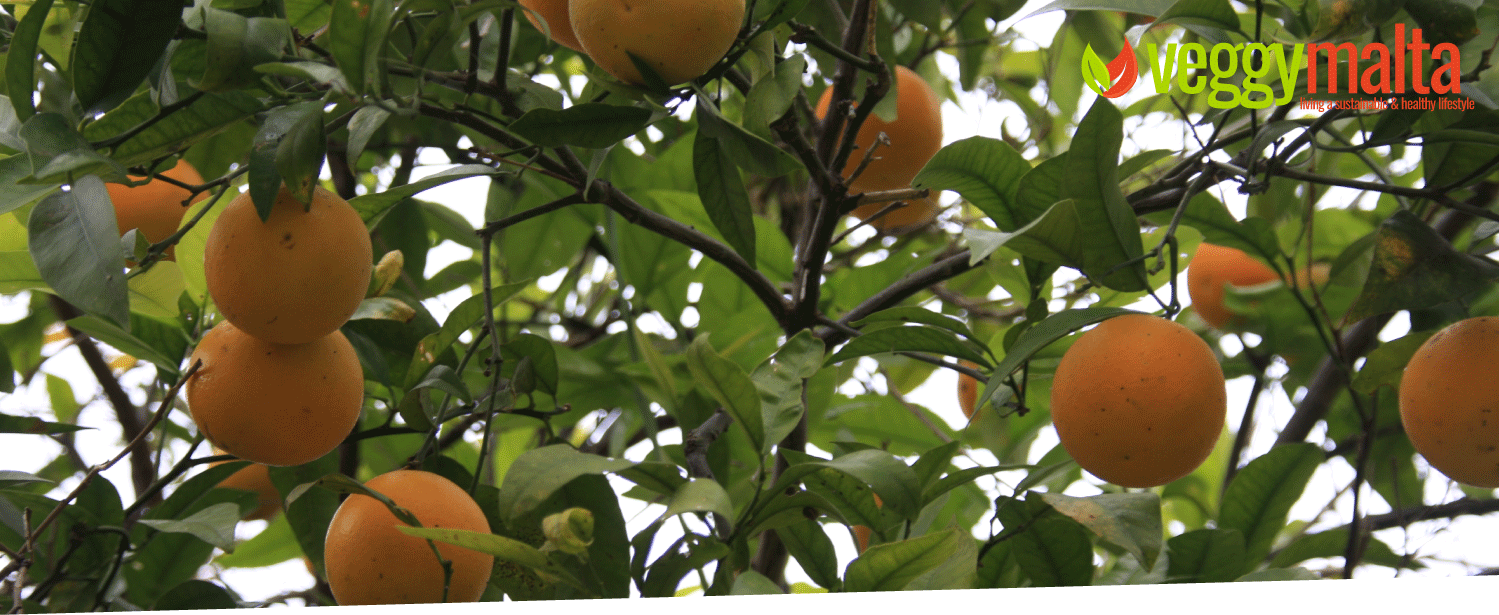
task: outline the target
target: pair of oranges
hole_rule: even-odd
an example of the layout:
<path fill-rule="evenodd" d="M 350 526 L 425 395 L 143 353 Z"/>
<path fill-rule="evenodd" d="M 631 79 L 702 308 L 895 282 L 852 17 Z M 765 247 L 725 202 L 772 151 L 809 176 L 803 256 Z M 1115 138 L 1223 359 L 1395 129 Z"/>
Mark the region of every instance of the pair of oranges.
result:
<path fill-rule="evenodd" d="M 255 463 L 223 480 L 220 486 L 257 492 L 261 503 L 246 519 L 265 519 L 277 513 L 282 499 L 269 479 L 269 467 L 308 463 L 332 451 L 353 430 L 363 406 L 364 374 L 350 342 L 338 329 L 354 313 L 368 289 L 373 259 L 368 231 L 357 212 L 344 200 L 319 186 L 307 205 L 281 190 L 267 219 L 262 222 L 247 192 L 226 205 L 207 237 L 204 264 L 209 293 L 225 319 L 203 336 L 191 359 L 203 363 L 186 384 L 187 401 L 195 423 L 215 448 Z M 334 516 L 326 536 L 324 561 L 330 586 L 340 604 L 436 602 L 443 598 L 443 572 L 427 541 L 406 536 L 395 529 L 399 522 L 380 501 L 358 494 L 347 499 Z M 366 484 L 413 513 L 426 526 L 489 532 L 486 518 L 474 499 L 451 481 L 429 472 L 398 470 L 373 478 Z M 177 231 L 188 195 L 172 184 L 155 180 L 139 187 L 109 186 L 122 233 L 136 227 L 151 241 L 159 241 Z M 487 585 L 493 559 L 483 553 L 440 544 L 441 556 L 454 564 L 447 597 L 454 601 L 477 601 Z M 184 161 L 165 174 L 186 184 L 202 184 L 202 178 Z"/>
<path fill-rule="evenodd" d="M 203 335 L 189 363 L 203 362 L 185 386 L 189 408 L 200 430 L 213 445 L 227 453 L 258 463 L 277 466 L 300 465 L 329 453 L 352 429 L 363 406 L 363 372 L 351 344 L 338 329 L 353 314 L 366 294 L 373 266 L 371 240 L 361 218 L 347 202 L 319 186 L 306 206 L 284 189 L 278 195 L 267 220 L 262 221 L 248 193 L 233 198 L 223 209 L 207 236 L 204 263 L 208 293 L 225 319 Z M 178 231 L 190 192 L 160 179 L 134 187 L 108 185 L 121 234 L 133 228 L 154 243 Z M 204 183 L 199 173 L 184 160 L 162 175 L 192 186 Z"/>

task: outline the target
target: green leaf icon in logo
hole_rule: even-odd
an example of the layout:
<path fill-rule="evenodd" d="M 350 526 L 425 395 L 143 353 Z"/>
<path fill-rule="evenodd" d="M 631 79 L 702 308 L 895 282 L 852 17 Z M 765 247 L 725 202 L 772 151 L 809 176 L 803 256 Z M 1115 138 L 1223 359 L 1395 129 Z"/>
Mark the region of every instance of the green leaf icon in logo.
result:
<path fill-rule="evenodd" d="M 1131 90 L 1138 77 L 1138 65 L 1133 48 L 1126 38 L 1118 55 L 1106 65 L 1089 44 L 1084 51 L 1081 69 L 1085 83 L 1098 94 L 1106 98 L 1116 98 Z"/>

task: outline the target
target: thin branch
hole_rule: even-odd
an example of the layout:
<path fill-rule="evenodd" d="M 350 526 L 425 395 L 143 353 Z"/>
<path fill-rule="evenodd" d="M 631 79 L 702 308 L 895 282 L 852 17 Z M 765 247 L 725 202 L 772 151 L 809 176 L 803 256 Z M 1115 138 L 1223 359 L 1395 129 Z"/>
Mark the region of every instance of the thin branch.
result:
<path fill-rule="evenodd" d="M 876 312 L 896 305 L 913 295 L 937 283 L 949 279 L 973 269 L 976 265 L 968 263 L 972 255 L 965 249 L 911 274 L 910 274 L 860 303 L 837 321 L 844 325 L 854 322 Z M 848 333 L 837 329 L 830 329 L 819 334 L 825 344 L 830 347 L 848 340 Z"/>
<path fill-rule="evenodd" d="M 121 427 L 123 438 L 132 443 L 126 451 L 130 457 L 133 490 L 138 494 L 149 488 L 154 479 L 150 448 L 143 436 L 149 431 L 143 424 L 139 409 L 133 403 L 92 338 L 68 325 L 66 330 L 72 337 L 76 347 L 103 390 L 106 398 L 114 409 L 117 420 Z M 50 295 L 49 299 L 55 312 L 64 322 L 83 315 L 79 309 L 55 295 Z"/>

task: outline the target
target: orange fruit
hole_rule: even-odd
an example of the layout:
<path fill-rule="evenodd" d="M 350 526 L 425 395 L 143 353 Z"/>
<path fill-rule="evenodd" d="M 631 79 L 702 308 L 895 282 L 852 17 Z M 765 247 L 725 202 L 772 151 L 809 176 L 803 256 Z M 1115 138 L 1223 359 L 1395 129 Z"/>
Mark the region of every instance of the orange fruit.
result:
<path fill-rule="evenodd" d="M 1223 428 L 1227 408 L 1225 378 L 1213 352 L 1202 339 L 1181 324 L 1147 314 L 1130 314 L 1107 319 L 1079 337 L 1063 356 L 1056 369 L 1051 392 L 1052 418 L 1061 443 L 1082 468 L 1104 480 L 1124 487 L 1151 487 L 1165 484 L 1189 474 L 1210 455 Z"/>
<path fill-rule="evenodd" d="M 403 524 L 379 501 L 366 495 L 350 495 L 339 507 L 329 525 L 325 540 L 324 563 L 328 583 L 338 605 L 438 603 L 442 601 L 444 573 L 427 540 L 402 534 L 396 527 Z M 395 470 L 369 480 L 365 486 L 392 499 L 399 506 L 410 511 L 424 527 L 459 529 L 485 533 L 491 532 L 483 511 L 469 494 L 448 479 L 434 473 L 412 470 Z M 466 548 L 433 541 L 444 559 L 452 561 L 452 574 L 447 597 L 449 602 L 474 602 L 480 599 L 488 583 L 494 560 L 492 556 Z"/>
<path fill-rule="evenodd" d="M 207 288 L 223 316 L 249 335 L 277 344 L 304 344 L 324 337 L 338 329 L 354 313 L 367 292 L 373 264 L 373 252 L 368 231 L 356 211 L 347 202 L 323 188 L 316 187 L 309 210 L 284 188 L 278 194 L 269 219 L 262 223 L 248 193 L 242 193 L 226 206 L 206 239 L 204 264 Z"/>
<path fill-rule="evenodd" d="M 1409 360 L 1399 386 L 1399 405 L 1402 423 L 1412 444 L 1431 466 L 1458 482 L 1481 488 L 1499 487 L 1499 390 L 1490 384 L 1499 376 L 1499 317 L 1475 317 L 1453 323 L 1430 337 Z"/>
<path fill-rule="evenodd" d="M 1188 292 L 1194 309 L 1209 325 L 1221 330 L 1239 330 L 1246 324 L 1243 317 L 1234 313 L 1224 304 L 1225 284 L 1231 284 L 1237 287 L 1250 286 L 1281 279 L 1272 268 L 1237 249 L 1202 242 L 1187 269 L 1187 280 Z"/>
<path fill-rule="evenodd" d="M 849 186 L 850 193 L 881 191 L 908 188 L 916 175 L 942 147 L 942 121 L 939 95 L 916 73 L 902 65 L 895 68 L 896 118 L 888 123 L 872 113 L 862 124 L 856 139 L 857 148 L 847 162 L 842 172 L 845 179 L 857 169 L 882 131 L 891 143 L 874 151 L 875 158 Z M 930 221 L 938 213 L 936 203 L 929 199 L 892 212 L 871 224 L 883 230 L 904 229 Z M 820 120 L 827 115 L 833 89 L 829 87 L 823 91 L 816 108 L 816 115 Z M 887 205 L 879 203 L 872 203 L 858 207 L 852 214 L 861 219 L 867 218 Z"/>
<path fill-rule="evenodd" d="M 194 351 L 189 364 L 201 359 L 203 364 L 185 385 L 188 408 L 201 433 L 215 446 L 232 455 L 266 465 L 283 466 L 299 465 L 318 459 L 338 446 L 354 428 L 363 406 L 364 380 L 361 366 L 350 342 L 338 330 L 311 343 L 295 345 L 276 345 L 248 335 L 226 320 L 205 334 Z"/>
<path fill-rule="evenodd" d="M 122 236 L 131 229 L 139 229 L 139 233 L 150 243 L 161 242 L 176 232 L 187 208 L 184 202 L 192 193 L 166 181 L 154 179 L 148 183 L 134 187 L 112 183 L 106 184 L 106 189 L 114 206 L 118 229 Z M 192 185 L 204 184 L 203 178 L 186 160 L 180 159 L 172 169 L 164 171 L 161 175 Z M 193 197 L 193 202 L 200 201 L 209 195 L 205 192 Z M 166 252 L 166 258 L 174 259 L 174 246 Z"/>
<path fill-rule="evenodd" d="M 280 493 L 270 479 L 268 465 L 252 463 L 234 473 L 219 483 L 218 487 L 247 491 L 258 494 L 259 500 L 258 507 L 242 518 L 245 520 L 258 520 L 269 519 L 279 512 L 282 504 Z M 218 465 L 225 462 L 217 462 L 212 465 Z"/>
<path fill-rule="evenodd" d="M 568 0 L 569 17 L 575 34 L 583 49 L 601 69 L 620 80 L 635 85 L 644 85 L 644 79 L 630 58 L 630 53 L 644 61 L 669 85 L 684 83 L 703 75 L 727 53 L 738 35 L 745 11 L 745 0 Z"/>
<path fill-rule="evenodd" d="M 974 378 L 960 373 L 958 377 L 958 398 L 960 408 L 968 419 L 972 419 L 977 411 L 977 400 L 982 384 Z M 979 364 L 966 360 L 960 360 L 960 365 L 979 370 Z"/>
<path fill-rule="evenodd" d="M 525 12 L 526 18 L 539 30 L 545 34 L 549 31 L 551 39 L 560 44 L 576 51 L 583 52 L 582 46 L 573 30 L 569 14 L 568 0 L 520 0 L 521 6 L 537 13 L 545 20 L 548 28 L 544 29 L 536 15 L 530 12 Z"/>

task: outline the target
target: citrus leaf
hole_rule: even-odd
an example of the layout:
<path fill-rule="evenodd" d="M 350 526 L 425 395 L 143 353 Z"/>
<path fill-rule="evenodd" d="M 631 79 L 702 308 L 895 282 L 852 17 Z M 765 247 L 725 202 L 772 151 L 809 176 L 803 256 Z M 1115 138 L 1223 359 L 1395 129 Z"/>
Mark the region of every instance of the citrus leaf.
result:
<path fill-rule="evenodd" d="M 1274 539 L 1284 527 L 1291 507 L 1300 497 L 1312 475 L 1326 457 L 1319 447 L 1309 443 L 1296 443 L 1277 446 L 1264 455 L 1251 461 L 1237 473 L 1223 494 L 1218 528 L 1239 530 L 1245 537 L 1246 566 L 1261 561 L 1269 552 Z"/>
<path fill-rule="evenodd" d="M 1162 542 L 1163 528 L 1161 516 L 1161 500 L 1154 492 L 1108 493 L 1082 498 L 1053 493 L 1042 494 L 1041 498 L 1059 512 L 1075 520 L 1099 537 L 1125 549 L 1141 563 L 1144 570 L 1152 570 L 1163 546 Z"/>
<path fill-rule="evenodd" d="M 536 509 L 541 503 L 573 479 L 586 475 L 620 471 L 635 465 L 629 461 L 612 459 L 580 452 L 565 444 L 555 444 L 531 450 L 522 454 L 511 464 L 500 487 L 498 503 L 500 515 L 508 519 L 517 519 Z"/>
<path fill-rule="evenodd" d="M 509 127 L 511 131 L 532 142 L 545 147 L 555 147 L 570 145 L 593 149 L 605 148 L 641 131 L 650 123 L 652 113 L 649 109 L 597 103 L 584 103 L 561 110 L 542 108 L 532 109 L 513 122 Z"/>
<path fill-rule="evenodd" d="M 905 588 L 907 584 L 952 558 L 962 542 L 972 540 L 966 533 L 956 527 L 946 530 L 902 541 L 871 546 L 858 558 L 849 563 L 844 576 L 844 590 L 849 592 L 872 591 L 897 591 Z"/>
<path fill-rule="evenodd" d="M 1192 582 L 1201 583 L 1234 581 L 1246 566 L 1243 534 L 1235 529 L 1201 529 L 1174 536 L 1166 542 L 1169 551 L 1168 582 Z"/>
<path fill-rule="evenodd" d="M 141 519 L 139 523 L 163 532 L 190 534 L 207 543 L 231 553 L 235 550 L 234 529 L 240 520 L 240 507 L 236 504 L 226 502 L 211 505 L 183 519 Z"/>
<path fill-rule="evenodd" d="M 913 187 L 955 191 L 982 211 L 1003 231 L 1013 231 L 1029 221 L 1017 208 L 1014 198 L 1022 177 L 1031 170 L 1030 164 L 1006 142 L 987 137 L 972 137 L 950 143 L 937 152 L 912 181 Z"/>
<path fill-rule="evenodd" d="M 958 340 L 954 334 L 945 329 L 918 324 L 910 326 L 890 327 L 868 332 L 851 340 L 825 362 L 825 366 L 832 365 L 857 357 L 894 352 L 927 352 L 964 359 L 985 365 L 989 362 L 980 352 Z"/>
<path fill-rule="evenodd" d="M 76 37 L 69 65 L 75 93 L 81 106 L 91 115 L 112 108 L 130 97 L 153 69 L 181 25 L 182 4 L 155 0 L 99 0 L 91 3 Z"/>
<path fill-rule="evenodd" d="M 59 192 L 45 198 L 34 207 L 28 221 L 28 245 L 37 269 L 57 295 L 86 312 L 104 317 L 125 328 L 129 327 L 129 298 L 114 211 L 103 183 L 97 176 L 89 175 L 75 182 L 70 192 Z"/>
<path fill-rule="evenodd" d="M 754 450 L 764 452 L 773 443 L 765 439 L 762 404 L 759 393 L 754 383 L 739 365 L 717 353 L 711 345 L 708 333 L 696 338 L 687 349 L 687 363 L 695 381 L 733 418 L 735 423 L 746 431 Z"/>

